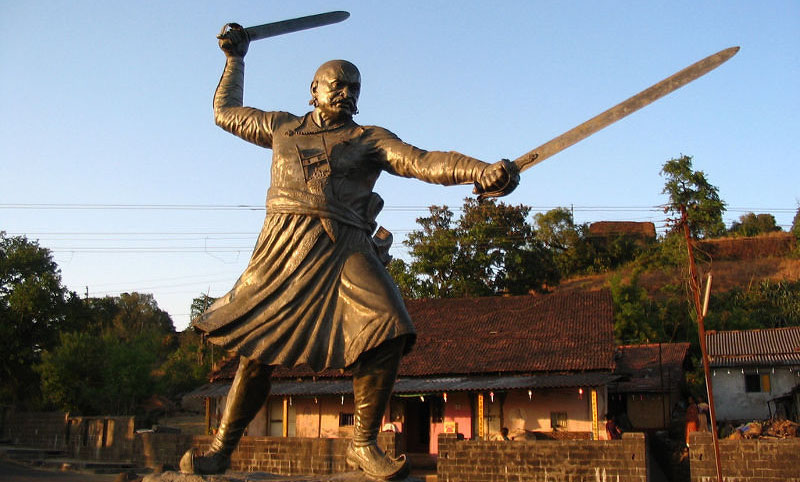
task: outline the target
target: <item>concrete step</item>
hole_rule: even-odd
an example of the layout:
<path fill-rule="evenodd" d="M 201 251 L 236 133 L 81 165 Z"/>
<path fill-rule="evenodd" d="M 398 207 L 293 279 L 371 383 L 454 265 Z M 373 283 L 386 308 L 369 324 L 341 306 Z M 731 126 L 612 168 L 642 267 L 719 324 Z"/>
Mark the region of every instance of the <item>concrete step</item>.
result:
<path fill-rule="evenodd" d="M 8 446 L 0 447 L 0 455 L 15 460 L 35 460 L 52 458 L 57 457 L 63 457 L 67 454 L 65 451 L 58 449 L 47 449 L 28 447 Z"/>

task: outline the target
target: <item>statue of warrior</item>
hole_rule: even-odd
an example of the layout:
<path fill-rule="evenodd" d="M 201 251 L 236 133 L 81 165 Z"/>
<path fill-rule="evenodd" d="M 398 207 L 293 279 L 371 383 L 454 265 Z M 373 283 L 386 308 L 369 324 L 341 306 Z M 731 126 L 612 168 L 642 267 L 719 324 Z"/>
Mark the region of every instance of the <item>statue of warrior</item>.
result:
<path fill-rule="evenodd" d="M 382 172 L 444 185 L 475 184 L 477 192 L 510 193 L 519 182 L 518 171 L 505 160 L 491 165 L 456 152 L 429 152 L 405 143 L 385 128 L 359 125 L 354 120 L 362 80 L 356 65 L 340 59 L 324 63 L 316 72 L 310 86 L 312 111 L 300 116 L 280 111 L 265 111 L 243 106 L 244 58 L 250 41 L 240 25 L 227 24 L 218 42 L 227 59 L 214 99 L 215 124 L 242 139 L 272 150 L 271 181 L 267 196 L 265 220 L 248 266 L 232 288 L 192 324 L 211 341 L 241 358 L 218 431 L 209 450 L 202 455 L 189 450 L 180 462 L 183 473 L 220 474 L 229 467 L 230 457 L 246 427 L 265 402 L 270 390 L 270 377 L 273 367 L 307 365 L 316 371 L 331 368 L 347 368 L 353 373 L 354 406 L 354 435 L 345 455 L 348 465 L 373 477 L 389 479 L 407 475 L 409 466 L 405 456 L 389 457 L 377 446 L 377 437 L 402 357 L 415 344 L 415 329 L 399 292 L 381 260 L 386 260 L 385 243 L 372 236 L 383 201 L 372 189 Z"/>

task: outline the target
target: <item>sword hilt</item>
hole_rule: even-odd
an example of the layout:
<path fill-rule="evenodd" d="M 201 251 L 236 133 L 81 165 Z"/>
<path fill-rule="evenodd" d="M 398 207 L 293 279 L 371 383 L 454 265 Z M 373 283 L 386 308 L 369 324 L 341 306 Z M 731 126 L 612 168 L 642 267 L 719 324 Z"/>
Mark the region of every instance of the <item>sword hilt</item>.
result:
<path fill-rule="evenodd" d="M 498 189 L 490 191 L 486 191 L 482 185 L 477 181 L 474 182 L 474 188 L 473 193 L 478 195 L 477 197 L 479 202 L 489 198 L 495 198 L 504 196 L 510 193 L 519 183 L 520 177 L 519 175 L 520 171 L 517 165 L 507 159 L 501 159 L 500 164 L 501 168 L 505 171 L 507 180 L 503 186 Z"/>

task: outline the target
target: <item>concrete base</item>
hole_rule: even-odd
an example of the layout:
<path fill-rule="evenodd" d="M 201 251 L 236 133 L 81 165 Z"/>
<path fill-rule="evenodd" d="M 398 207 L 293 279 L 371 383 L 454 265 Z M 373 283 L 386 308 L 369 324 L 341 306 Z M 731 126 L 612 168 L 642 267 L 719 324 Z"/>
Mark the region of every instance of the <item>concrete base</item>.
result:
<path fill-rule="evenodd" d="M 142 482 L 259 482 L 263 481 L 276 482 L 374 482 L 381 479 L 375 479 L 357 471 L 327 475 L 314 475 L 282 476 L 262 472 L 250 473 L 242 473 L 230 472 L 220 475 L 188 475 L 177 472 L 169 471 L 159 474 L 152 474 L 144 477 Z M 397 482 L 423 482 L 419 478 L 409 477 Z"/>

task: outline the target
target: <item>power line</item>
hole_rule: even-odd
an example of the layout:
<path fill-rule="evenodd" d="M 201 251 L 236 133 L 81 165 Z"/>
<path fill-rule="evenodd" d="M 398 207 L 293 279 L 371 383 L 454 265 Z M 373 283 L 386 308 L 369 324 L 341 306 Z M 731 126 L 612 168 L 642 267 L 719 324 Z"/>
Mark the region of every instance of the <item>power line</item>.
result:
<path fill-rule="evenodd" d="M 265 205 L 237 204 L 121 204 L 99 203 L 0 203 L 0 209 L 81 210 L 228 210 L 266 211 Z M 632 206 L 575 205 L 571 208 L 578 211 L 662 211 L 666 205 Z M 730 212 L 767 212 L 790 213 L 796 212 L 797 207 L 745 207 L 729 206 L 725 209 Z M 430 205 L 385 205 L 382 211 L 429 211 Z M 563 208 L 567 206 L 527 206 L 533 211 L 549 210 L 559 208 Z M 464 210 L 462 206 L 448 208 L 454 211 Z"/>

